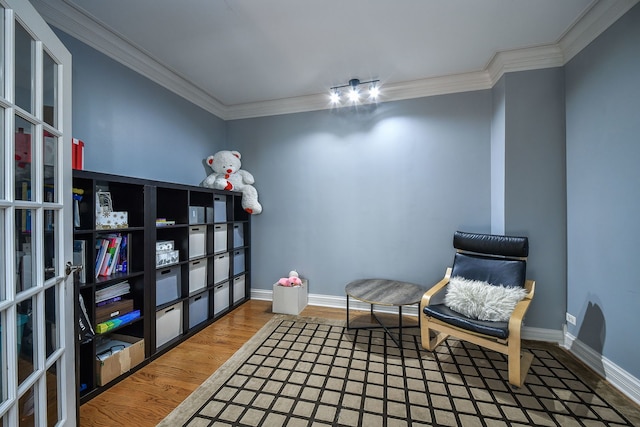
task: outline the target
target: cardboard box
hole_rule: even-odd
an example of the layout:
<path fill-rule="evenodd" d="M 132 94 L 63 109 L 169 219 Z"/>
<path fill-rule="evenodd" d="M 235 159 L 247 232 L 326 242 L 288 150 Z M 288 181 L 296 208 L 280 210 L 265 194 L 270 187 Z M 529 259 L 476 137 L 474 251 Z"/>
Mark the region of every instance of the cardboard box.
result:
<path fill-rule="evenodd" d="M 115 334 L 111 334 L 110 338 L 114 344 L 121 342 L 128 344 L 124 349 L 114 353 L 103 360 L 96 360 L 97 385 L 101 386 L 105 385 L 122 374 L 127 372 L 139 364 L 144 360 L 144 339 L 141 338 Z"/>
<path fill-rule="evenodd" d="M 277 283 L 273 285 L 272 313 L 277 313 L 297 315 L 305 308 L 308 303 L 308 283 L 307 279 L 302 279 L 302 286 L 292 287 L 281 286 Z"/>

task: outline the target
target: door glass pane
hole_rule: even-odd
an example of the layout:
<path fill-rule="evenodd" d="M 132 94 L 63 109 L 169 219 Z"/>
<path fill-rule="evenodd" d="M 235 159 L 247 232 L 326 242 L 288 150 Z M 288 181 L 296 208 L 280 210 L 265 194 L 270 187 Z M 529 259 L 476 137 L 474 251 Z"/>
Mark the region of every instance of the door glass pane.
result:
<path fill-rule="evenodd" d="M 58 240 L 56 234 L 55 220 L 56 216 L 56 211 L 49 209 L 45 209 L 44 212 L 45 223 L 43 229 L 42 241 L 44 242 L 44 276 L 45 280 L 55 277 L 58 273 L 58 269 L 56 261 L 57 257 L 57 244 Z"/>
<path fill-rule="evenodd" d="M 57 295 L 58 287 L 56 286 L 47 289 L 45 292 L 45 317 L 46 323 L 45 327 L 46 339 L 46 356 L 49 357 L 59 346 L 57 319 L 57 313 L 56 309 L 57 305 Z"/>
<path fill-rule="evenodd" d="M 36 342 L 33 313 L 33 297 L 18 304 L 18 310 L 16 322 L 18 329 L 17 353 L 18 357 L 18 384 L 21 384 L 30 374 L 34 372 L 34 342 Z"/>
<path fill-rule="evenodd" d="M 4 319 L 6 313 L 3 312 L 0 316 L 0 380 L 0 403 L 4 402 L 6 398 L 7 394 L 6 389 L 7 391 L 6 376 L 2 374 L 7 371 L 5 366 L 6 360 L 6 351 L 3 349 L 6 349 L 5 336 L 3 329 L 4 323 L 2 319 Z"/>
<path fill-rule="evenodd" d="M 57 65 L 48 53 L 44 51 L 43 58 L 43 116 L 44 122 L 54 127 L 57 127 L 57 111 L 56 107 L 57 103 Z"/>
<path fill-rule="evenodd" d="M 33 113 L 34 97 L 33 83 L 34 59 L 34 41 L 28 32 L 16 20 L 15 27 L 15 104 L 28 112 Z"/>
<path fill-rule="evenodd" d="M 5 53 L 4 46 L 4 19 L 5 9 L 0 4 L 0 96 L 4 96 L 4 85 L 5 75 L 4 68 L 5 70 L 4 51 Z"/>
<path fill-rule="evenodd" d="M 31 162 L 32 150 L 32 138 L 34 125 L 20 117 L 16 116 L 15 121 L 15 178 L 16 192 L 15 199 L 20 200 L 29 201 L 33 200 L 31 191 L 33 172 L 33 167 Z"/>
<path fill-rule="evenodd" d="M 16 239 L 15 245 L 16 263 L 16 294 L 35 285 L 34 278 L 34 269 L 33 265 L 34 255 L 34 251 L 31 240 L 31 221 L 34 213 L 32 209 L 16 209 L 15 213 L 16 217 L 15 219 L 16 229 L 15 233 Z"/>
<path fill-rule="evenodd" d="M 37 398 L 35 392 L 35 386 L 29 389 L 19 400 L 19 427 L 28 427 L 35 426 L 35 410 L 37 407 Z"/>
<path fill-rule="evenodd" d="M 5 292 L 7 287 L 4 284 L 4 280 L 6 269 L 6 260 L 4 251 L 5 245 L 0 243 L 0 277 L 3 283 L 0 287 L 0 301 L 4 301 L 6 298 L 6 294 Z M 5 231 L 4 227 L 5 215 L 5 210 L 2 208 L 0 208 L 0 242 L 6 242 L 5 241 Z M 2 369 L 0 364 L 0 370 Z M 1 334 L 1 328 L 0 331 Z"/>
<path fill-rule="evenodd" d="M 58 400 L 57 379 L 57 372 L 59 372 L 58 363 L 55 363 L 47 372 L 46 380 L 47 386 L 47 426 L 54 426 L 59 420 L 58 406 L 59 406 Z"/>
<path fill-rule="evenodd" d="M 43 133 L 43 145 L 44 165 L 43 176 L 44 180 L 43 191 L 44 189 L 43 200 L 46 202 L 56 202 L 56 176 L 58 156 L 58 139 L 45 130 Z"/>
<path fill-rule="evenodd" d="M 5 166 L 6 150 L 8 150 L 7 144 L 4 143 L 4 128 L 4 116 L 5 110 L 2 108 L 0 108 L 0 138 L 2 139 L 2 143 L 0 143 L 0 159 L 3 159 L 0 162 L 0 201 L 6 198 L 4 191 L 5 173 Z"/>

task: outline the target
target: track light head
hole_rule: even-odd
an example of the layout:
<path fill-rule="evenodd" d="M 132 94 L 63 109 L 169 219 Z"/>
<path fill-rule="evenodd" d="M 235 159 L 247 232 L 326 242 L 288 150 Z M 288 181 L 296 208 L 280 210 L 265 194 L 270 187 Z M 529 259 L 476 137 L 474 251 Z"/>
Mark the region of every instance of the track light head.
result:
<path fill-rule="evenodd" d="M 370 84 L 369 89 L 369 101 L 376 101 L 380 93 L 380 89 L 378 85 L 379 80 L 374 80 L 363 82 L 356 78 L 354 78 L 349 80 L 347 84 L 338 86 L 332 87 L 330 91 L 330 100 L 333 105 L 339 105 L 341 96 L 339 88 L 350 88 L 347 93 L 348 100 L 355 104 L 360 100 L 361 95 L 359 86 L 366 84 Z"/>

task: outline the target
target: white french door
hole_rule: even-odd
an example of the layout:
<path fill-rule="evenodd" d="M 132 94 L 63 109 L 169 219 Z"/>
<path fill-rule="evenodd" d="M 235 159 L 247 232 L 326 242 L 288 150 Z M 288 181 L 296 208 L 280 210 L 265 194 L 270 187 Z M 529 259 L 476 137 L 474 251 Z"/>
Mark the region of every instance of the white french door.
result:
<path fill-rule="evenodd" d="M 65 278 L 65 261 L 72 259 L 71 228 L 71 83 L 71 55 L 27 0 L 0 0 L 0 135 L 2 139 L 0 171 L 0 275 L 2 282 L 0 289 L 0 426 L 47 426 L 76 424 L 75 353 L 73 281 Z"/>

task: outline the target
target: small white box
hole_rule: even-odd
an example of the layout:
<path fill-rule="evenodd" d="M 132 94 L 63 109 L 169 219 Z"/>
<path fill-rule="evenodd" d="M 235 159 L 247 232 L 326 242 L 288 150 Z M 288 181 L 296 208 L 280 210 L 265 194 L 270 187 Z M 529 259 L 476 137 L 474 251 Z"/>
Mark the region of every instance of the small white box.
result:
<path fill-rule="evenodd" d="M 217 195 L 214 198 L 214 222 L 218 223 L 219 222 L 226 222 L 227 220 L 226 210 L 227 204 L 227 196 Z"/>
<path fill-rule="evenodd" d="M 156 244 L 156 250 L 157 252 L 164 251 L 169 251 L 174 250 L 174 241 L 157 241 Z"/>
<path fill-rule="evenodd" d="M 157 312 L 156 313 L 156 349 L 182 334 L 183 330 L 182 319 L 182 301 Z"/>
<path fill-rule="evenodd" d="M 302 286 L 292 287 L 281 286 L 277 283 L 273 285 L 272 313 L 277 313 L 297 315 L 305 308 L 308 302 L 308 282 L 306 279 L 302 279 Z"/>
<path fill-rule="evenodd" d="M 164 251 L 160 251 L 156 252 L 156 268 L 165 267 L 179 262 L 179 250 L 166 250 Z"/>
<path fill-rule="evenodd" d="M 207 259 L 202 259 L 198 260 L 189 262 L 189 294 L 193 293 L 205 288 L 207 285 L 206 277 L 207 263 Z"/>
<path fill-rule="evenodd" d="M 239 247 L 244 246 L 244 226 L 245 225 L 237 223 L 233 225 L 233 242 L 234 248 L 238 248 Z"/>
<path fill-rule="evenodd" d="M 200 257 L 205 255 L 206 251 L 206 226 L 199 226 L 195 227 L 189 227 L 189 259 Z"/>
<path fill-rule="evenodd" d="M 110 212 L 108 213 L 103 213 L 96 216 L 96 229 L 102 230 L 103 229 L 113 229 L 128 228 L 128 212 Z"/>
<path fill-rule="evenodd" d="M 241 275 L 233 279 L 233 300 L 234 304 L 244 299 L 245 297 L 245 275 Z"/>
<path fill-rule="evenodd" d="M 227 224 L 218 224 L 214 226 L 214 253 L 228 250 L 227 249 Z"/>
<path fill-rule="evenodd" d="M 215 256 L 214 261 L 214 271 L 213 273 L 214 277 L 213 283 L 217 283 L 223 281 L 228 280 L 229 276 L 229 257 L 230 259 L 229 253 L 219 255 Z"/>
<path fill-rule="evenodd" d="M 223 311 L 229 307 L 229 284 L 230 283 L 226 282 L 215 286 L 214 291 L 214 316 L 218 314 Z"/>

